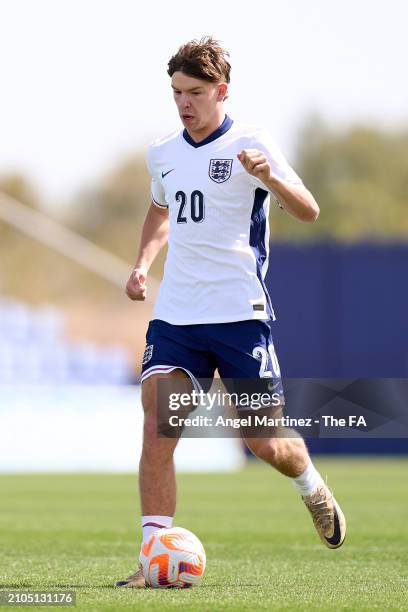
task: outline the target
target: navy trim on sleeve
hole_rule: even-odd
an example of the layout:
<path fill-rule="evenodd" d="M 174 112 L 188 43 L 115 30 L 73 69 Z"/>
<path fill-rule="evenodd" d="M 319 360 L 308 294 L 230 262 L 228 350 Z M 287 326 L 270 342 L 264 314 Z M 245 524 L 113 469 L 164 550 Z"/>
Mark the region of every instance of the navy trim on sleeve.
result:
<path fill-rule="evenodd" d="M 154 199 L 153 195 L 150 197 L 152 198 L 152 202 L 157 206 L 161 208 L 163 208 L 167 209 L 168 207 L 168 205 L 166 204 L 162 204 L 158 202 Z"/>

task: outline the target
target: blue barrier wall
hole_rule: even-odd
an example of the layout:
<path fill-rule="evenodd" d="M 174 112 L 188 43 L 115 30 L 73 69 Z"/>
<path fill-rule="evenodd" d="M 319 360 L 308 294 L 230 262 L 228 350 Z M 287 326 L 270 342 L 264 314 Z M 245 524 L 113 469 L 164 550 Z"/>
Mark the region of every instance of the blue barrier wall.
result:
<path fill-rule="evenodd" d="M 271 244 L 269 270 L 266 280 L 277 317 L 273 327 L 274 338 L 283 376 L 288 377 L 348 378 L 363 377 L 371 378 L 408 377 L 408 244 L 367 244 L 343 245 L 330 243 L 310 245 Z M 333 452 L 408 452 L 408 440 L 311 440 L 309 445 L 314 451 Z"/>

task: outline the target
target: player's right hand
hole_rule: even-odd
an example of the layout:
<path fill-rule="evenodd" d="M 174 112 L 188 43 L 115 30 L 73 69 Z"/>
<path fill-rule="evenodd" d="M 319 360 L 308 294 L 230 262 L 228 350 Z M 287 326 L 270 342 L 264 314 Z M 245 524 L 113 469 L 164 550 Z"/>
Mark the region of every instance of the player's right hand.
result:
<path fill-rule="evenodd" d="M 145 300 L 146 296 L 146 281 L 147 271 L 142 268 L 135 268 L 132 272 L 126 285 L 126 293 L 129 298 L 133 301 L 141 301 Z"/>

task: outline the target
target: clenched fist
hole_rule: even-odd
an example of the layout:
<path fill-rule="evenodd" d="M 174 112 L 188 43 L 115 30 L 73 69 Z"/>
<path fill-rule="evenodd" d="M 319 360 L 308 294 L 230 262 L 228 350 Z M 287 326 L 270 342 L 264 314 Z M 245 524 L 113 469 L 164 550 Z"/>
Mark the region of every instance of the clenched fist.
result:
<path fill-rule="evenodd" d="M 141 301 L 145 300 L 146 296 L 146 281 L 147 271 L 143 268 L 135 268 L 132 272 L 126 285 L 126 293 L 131 300 L 136 301 Z"/>
<path fill-rule="evenodd" d="M 273 177 L 270 164 L 264 153 L 256 149 L 243 149 L 237 156 L 237 157 L 246 171 L 260 180 L 264 183 L 270 181 Z"/>

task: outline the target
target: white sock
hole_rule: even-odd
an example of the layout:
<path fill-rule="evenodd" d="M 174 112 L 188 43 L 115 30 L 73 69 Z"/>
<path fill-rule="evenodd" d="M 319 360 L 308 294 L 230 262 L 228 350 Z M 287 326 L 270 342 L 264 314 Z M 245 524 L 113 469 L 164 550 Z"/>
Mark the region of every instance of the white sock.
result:
<path fill-rule="evenodd" d="M 314 466 L 311 461 L 308 466 L 304 472 L 297 477 L 291 479 L 295 488 L 303 497 L 306 496 L 312 495 L 323 481 L 321 476 Z"/>
<path fill-rule="evenodd" d="M 152 534 L 156 531 L 161 528 L 171 528 L 173 521 L 173 517 L 166 516 L 152 515 L 146 515 L 141 517 L 141 521 L 143 536 L 143 542 L 147 542 Z"/>

